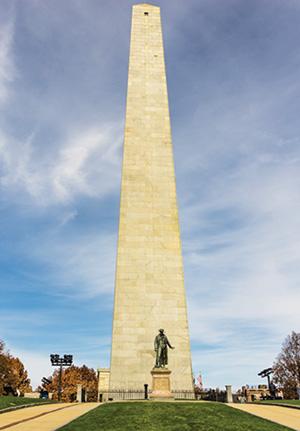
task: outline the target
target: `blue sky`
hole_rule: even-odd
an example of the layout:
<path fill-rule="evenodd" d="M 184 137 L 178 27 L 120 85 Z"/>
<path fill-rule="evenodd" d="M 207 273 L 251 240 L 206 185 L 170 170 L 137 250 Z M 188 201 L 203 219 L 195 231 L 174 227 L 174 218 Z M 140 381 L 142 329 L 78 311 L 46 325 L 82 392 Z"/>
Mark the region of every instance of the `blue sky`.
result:
<path fill-rule="evenodd" d="M 300 270 L 300 96 L 299 70 L 300 62 L 300 3 L 295 0 L 226 0 L 160 0 L 162 14 L 177 183 L 194 372 L 202 371 L 205 387 L 261 383 L 256 373 L 271 365 L 287 333 L 299 330 Z M 121 158 L 125 108 L 131 10 L 132 1 L 109 0 L 20 1 L 2 0 L 0 4 L 0 285 L 0 334 L 13 354 L 20 356 L 29 370 L 34 386 L 51 371 L 49 353 L 72 353 L 77 364 L 86 364 L 95 368 L 109 365 L 109 361 L 120 184 Z"/>

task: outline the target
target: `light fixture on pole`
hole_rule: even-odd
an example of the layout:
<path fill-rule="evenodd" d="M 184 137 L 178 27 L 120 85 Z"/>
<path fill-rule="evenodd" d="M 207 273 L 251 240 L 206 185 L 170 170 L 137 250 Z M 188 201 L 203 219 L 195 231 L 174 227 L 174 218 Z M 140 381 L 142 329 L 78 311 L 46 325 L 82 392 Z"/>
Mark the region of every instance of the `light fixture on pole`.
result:
<path fill-rule="evenodd" d="M 276 388 L 272 381 L 271 383 L 270 375 L 274 372 L 272 368 L 271 367 L 263 370 L 259 373 L 258 372 L 258 376 L 262 377 L 263 378 L 267 377 L 268 382 L 268 386 L 269 392 L 272 398 L 275 398 L 276 394 Z"/>
<path fill-rule="evenodd" d="M 50 359 L 52 366 L 59 366 L 59 370 L 58 389 L 58 401 L 61 401 L 62 385 L 62 370 L 64 366 L 71 366 L 73 362 L 73 355 L 69 355 L 65 354 L 62 358 L 57 354 L 50 354 Z"/>

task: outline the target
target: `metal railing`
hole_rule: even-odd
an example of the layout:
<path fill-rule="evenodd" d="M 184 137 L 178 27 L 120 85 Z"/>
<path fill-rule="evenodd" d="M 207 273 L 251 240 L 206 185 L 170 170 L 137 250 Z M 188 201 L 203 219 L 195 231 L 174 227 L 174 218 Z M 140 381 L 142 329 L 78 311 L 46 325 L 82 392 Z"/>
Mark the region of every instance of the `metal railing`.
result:
<path fill-rule="evenodd" d="M 136 389 L 132 389 L 128 390 L 118 389 L 119 390 L 100 391 L 99 394 L 99 401 L 102 402 L 108 401 L 125 400 L 141 400 L 145 399 L 145 394 L 144 390 Z"/>
<path fill-rule="evenodd" d="M 170 392 L 172 393 L 172 394 L 176 400 L 194 400 L 195 398 L 195 393 L 194 391 L 184 390 L 175 390 Z"/>
<path fill-rule="evenodd" d="M 145 390 L 137 389 L 129 389 L 131 390 L 123 389 L 115 389 L 117 390 L 99 391 L 99 401 L 102 402 L 110 401 L 127 400 L 143 400 L 151 398 L 151 390 L 148 390 L 146 395 Z M 173 390 L 171 392 L 174 399 L 187 400 L 191 400 L 195 399 L 195 392 L 187 390 Z"/>

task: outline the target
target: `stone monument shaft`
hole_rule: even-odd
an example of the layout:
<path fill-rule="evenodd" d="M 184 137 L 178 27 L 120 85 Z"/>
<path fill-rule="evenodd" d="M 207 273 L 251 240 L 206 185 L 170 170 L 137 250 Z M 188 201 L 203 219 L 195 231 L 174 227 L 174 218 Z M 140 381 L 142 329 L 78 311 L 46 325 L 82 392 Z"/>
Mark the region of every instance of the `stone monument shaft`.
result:
<path fill-rule="evenodd" d="M 133 5 L 127 100 L 119 225 L 111 359 L 110 389 L 142 389 L 145 382 L 151 386 L 151 370 L 156 362 L 153 341 L 159 328 L 164 328 L 171 342 L 176 348 L 169 353 L 169 368 L 172 372 L 171 379 L 172 389 L 192 390 L 192 377 L 190 349 L 180 236 L 176 196 L 176 190 L 165 67 L 160 15 L 160 8 L 147 4 Z"/>

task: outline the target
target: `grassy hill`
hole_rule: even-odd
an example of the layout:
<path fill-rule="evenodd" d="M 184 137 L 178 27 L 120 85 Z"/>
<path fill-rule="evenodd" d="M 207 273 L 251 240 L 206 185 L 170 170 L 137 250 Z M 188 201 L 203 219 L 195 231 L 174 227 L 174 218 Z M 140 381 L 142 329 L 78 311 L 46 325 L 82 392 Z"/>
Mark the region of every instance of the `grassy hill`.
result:
<path fill-rule="evenodd" d="M 172 402 L 124 402 L 107 404 L 101 406 L 61 428 L 60 431 L 80 431 L 84 430 L 93 431 L 167 431 L 279 431 L 290 431 L 290 429 L 273 423 L 234 409 L 225 405 L 211 402 L 207 403 L 182 402 L 178 403 Z"/>

